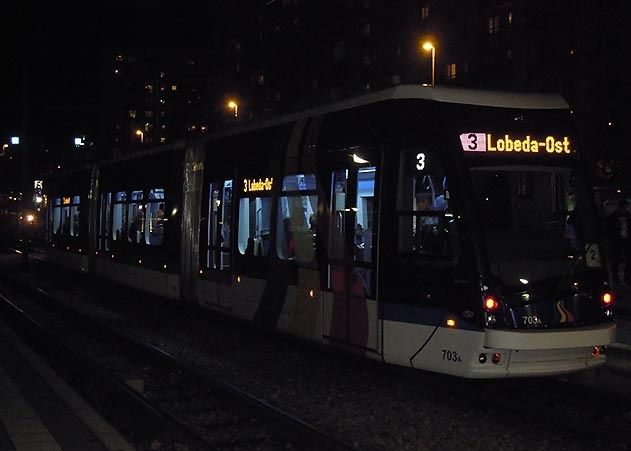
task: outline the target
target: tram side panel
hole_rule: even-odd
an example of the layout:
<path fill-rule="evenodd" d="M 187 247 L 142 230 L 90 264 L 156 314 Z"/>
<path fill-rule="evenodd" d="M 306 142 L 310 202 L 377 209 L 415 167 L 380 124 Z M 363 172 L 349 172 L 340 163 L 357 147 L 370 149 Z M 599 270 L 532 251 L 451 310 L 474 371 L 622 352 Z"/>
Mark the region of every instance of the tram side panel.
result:
<path fill-rule="evenodd" d="M 45 255 L 45 259 L 61 266 L 78 271 L 87 272 L 89 268 L 89 194 L 91 175 L 91 167 L 50 177 L 47 182 L 49 195 L 46 231 L 47 250 Z"/>
<path fill-rule="evenodd" d="M 161 296 L 176 299 L 180 299 L 180 226 L 182 207 L 182 180 L 184 153 L 182 148 L 177 147 L 152 153 L 143 156 L 103 165 L 100 169 L 97 236 L 96 274 L 114 281 Z"/>

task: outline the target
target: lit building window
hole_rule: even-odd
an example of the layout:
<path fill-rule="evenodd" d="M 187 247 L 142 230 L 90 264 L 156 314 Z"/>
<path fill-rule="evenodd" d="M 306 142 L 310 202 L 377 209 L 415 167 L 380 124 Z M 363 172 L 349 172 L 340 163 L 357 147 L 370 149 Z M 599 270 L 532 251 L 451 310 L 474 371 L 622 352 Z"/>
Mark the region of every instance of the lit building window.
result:
<path fill-rule="evenodd" d="M 177 91 L 177 85 L 172 85 L 171 87 L 171 91 Z"/>
<path fill-rule="evenodd" d="M 429 6 L 424 6 L 422 7 L 421 8 L 421 17 L 424 21 L 425 20 L 429 18 Z"/>
<path fill-rule="evenodd" d="M 497 33 L 499 30 L 500 24 L 500 20 L 499 16 L 488 17 L 488 33 L 491 34 Z"/>
<path fill-rule="evenodd" d="M 454 63 L 452 63 L 447 66 L 447 78 L 451 80 L 456 79 L 457 73 L 457 65 Z"/>
<path fill-rule="evenodd" d="M 131 118 L 136 118 L 136 110 L 129 110 L 128 112 L 128 116 Z"/>

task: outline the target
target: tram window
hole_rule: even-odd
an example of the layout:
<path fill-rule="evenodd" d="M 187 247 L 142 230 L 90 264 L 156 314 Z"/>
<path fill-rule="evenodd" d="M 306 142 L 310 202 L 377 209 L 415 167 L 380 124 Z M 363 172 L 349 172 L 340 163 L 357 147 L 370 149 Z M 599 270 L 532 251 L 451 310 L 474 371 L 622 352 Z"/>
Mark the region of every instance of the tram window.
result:
<path fill-rule="evenodd" d="M 100 250 L 109 251 L 110 232 L 111 206 L 112 197 L 112 193 L 105 193 L 101 195 L 99 235 L 99 241 L 98 245 Z"/>
<path fill-rule="evenodd" d="M 231 218 L 232 208 L 232 180 L 211 182 L 209 186 L 209 204 L 207 222 L 207 232 L 206 267 L 216 269 L 226 270 L 230 269 Z"/>
<path fill-rule="evenodd" d="M 127 197 L 127 193 L 123 191 L 124 192 L 116 192 L 115 197 L 113 211 L 112 239 L 117 240 L 123 240 L 127 234 L 127 222 L 128 222 L 126 205 Z"/>
<path fill-rule="evenodd" d="M 450 210 L 449 201 L 450 197 L 447 182 L 447 178 L 444 174 L 440 163 L 430 152 L 414 150 L 402 153 L 399 182 L 397 197 L 397 209 L 399 213 L 398 228 L 398 245 L 400 253 L 411 253 L 427 257 L 436 257 L 453 259 L 454 263 L 459 251 L 459 242 L 455 220 Z"/>
<path fill-rule="evenodd" d="M 347 213 L 346 200 L 348 188 L 348 170 L 335 170 L 332 174 L 331 200 L 332 204 L 331 208 L 332 212 L 332 223 L 330 228 L 329 249 L 329 258 L 342 258 L 344 247 L 345 225 L 347 217 Z"/>
<path fill-rule="evenodd" d="M 160 246 L 163 244 L 164 236 L 164 227 L 166 219 L 164 213 L 165 203 L 164 205 L 165 193 L 163 188 L 155 188 L 149 190 L 149 200 L 145 206 L 144 242 L 148 245 L 153 246 Z"/>
<path fill-rule="evenodd" d="M 356 193 L 357 191 L 355 222 L 354 228 L 355 232 L 354 240 L 356 248 L 356 259 L 359 261 L 368 262 L 372 262 L 372 250 L 373 210 L 375 190 L 375 179 L 376 167 L 365 167 L 358 170 L 357 186 Z"/>
<path fill-rule="evenodd" d="M 70 209 L 70 215 L 69 228 L 70 236 L 79 236 L 79 230 L 80 208 L 80 196 L 76 195 L 72 197 L 72 203 Z"/>
<path fill-rule="evenodd" d="M 63 205 L 62 209 L 61 220 L 61 235 L 66 236 L 70 236 L 70 227 L 71 223 L 70 212 L 70 199 L 65 196 L 62 200 Z"/>
<path fill-rule="evenodd" d="M 252 256 L 265 256 L 269 253 L 270 239 L 270 228 L 271 210 L 272 202 L 270 198 L 256 197 L 254 198 L 241 198 L 239 205 L 238 249 L 241 254 Z"/>
<path fill-rule="evenodd" d="M 279 258 L 286 260 L 295 260 L 301 263 L 307 263 L 312 262 L 315 254 L 315 237 L 316 233 L 315 218 L 318 200 L 315 194 L 316 184 L 314 174 L 299 174 L 284 177 L 282 190 L 285 195 L 279 198 L 277 223 L 276 248 Z"/>
<path fill-rule="evenodd" d="M 60 235 L 61 231 L 61 208 L 62 200 L 60 197 L 54 198 L 53 205 L 52 225 L 53 235 Z"/>
<path fill-rule="evenodd" d="M 143 210 L 143 206 L 141 202 L 143 198 L 143 191 L 131 191 L 131 199 L 128 205 L 128 217 L 130 222 L 128 232 L 128 241 L 134 243 L 141 243 L 145 228 L 145 214 Z"/>

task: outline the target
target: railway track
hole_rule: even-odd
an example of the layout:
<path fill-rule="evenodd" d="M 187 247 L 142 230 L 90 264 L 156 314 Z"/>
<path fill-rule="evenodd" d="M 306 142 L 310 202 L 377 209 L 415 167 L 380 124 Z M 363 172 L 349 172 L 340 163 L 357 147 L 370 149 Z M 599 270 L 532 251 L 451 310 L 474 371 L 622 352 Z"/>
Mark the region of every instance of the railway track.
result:
<path fill-rule="evenodd" d="M 631 430 L 631 412 L 627 396 L 608 392 L 611 387 L 599 386 L 597 382 L 589 386 L 579 386 L 554 378 L 524 379 L 493 381 L 469 381 L 410 370 L 376 366 L 377 377 L 386 385 L 406 390 L 411 394 L 423 387 L 437 393 L 444 399 L 460 398 L 467 401 L 469 405 L 466 415 L 477 415 L 476 411 L 491 411 L 494 418 L 502 418 L 502 422 L 516 422 L 518 429 L 533 425 L 543 433 L 557 437 L 578 437 L 586 443 L 601 443 L 604 448 L 596 447 L 592 449 L 626 449 L 628 434 Z M 123 316 L 144 314 L 163 315 L 166 310 L 156 309 L 162 313 L 151 312 L 147 305 L 139 302 L 141 306 L 125 310 Z M 112 309 L 129 304 L 129 300 L 121 299 Z M 405 411 L 415 410 L 415 407 L 400 404 L 400 410 Z M 339 393 L 340 389 L 331 381 L 331 389 Z M 397 394 L 393 392 L 387 396 L 394 398 Z M 357 412 L 359 422 L 361 422 L 361 412 Z M 414 396 L 410 396 L 409 403 L 413 403 Z M 245 341 L 242 346 L 251 346 Z M 299 378 L 299 374 L 290 377 Z"/>
<path fill-rule="evenodd" d="M 106 400 L 115 400 L 116 407 L 110 406 L 112 412 L 125 412 L 129 418 L 114 420 L 132 442 L 143 448 L 149 443 L 167 444 L 167 449 L 260 450 L 348 450 L 352 448 L 342 442 L 319 431 L 300 419 L 283 412 L 240 389 L 125 332 L 104 324 L 56 302 L 42 290 L 34 289 L 38 303 L 16 294 L 0 296 L 4 313 L 36 349 L 55 356 L 56 366 L 74 380 L 85 381 L 99 381 L 96 388 L 88 397 L 98 404 Z M 84 384 L 81 393 L 91 389 Z"/>

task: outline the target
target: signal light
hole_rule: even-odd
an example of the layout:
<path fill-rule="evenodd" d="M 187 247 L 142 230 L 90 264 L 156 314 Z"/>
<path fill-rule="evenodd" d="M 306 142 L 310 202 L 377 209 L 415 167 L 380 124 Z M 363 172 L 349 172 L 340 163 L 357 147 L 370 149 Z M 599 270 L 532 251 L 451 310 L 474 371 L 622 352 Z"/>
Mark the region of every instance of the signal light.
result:
<path fill-rule="evenodd" d="M 488 313 L 492 313 L 498 309 L 500 305 L 498 301 L 496 300 L 494 296 L 490 295 L 486 295 L 483 300 L 483 307 Z"/>
<path fill-rule="evenodd" d="M 608 291 L 604 291 L 601 295 L 601 296 L 600 300 L 603 305 L 603 306 L 608 307 L 614 304 L 614 296 L 612 292 Z"/>

